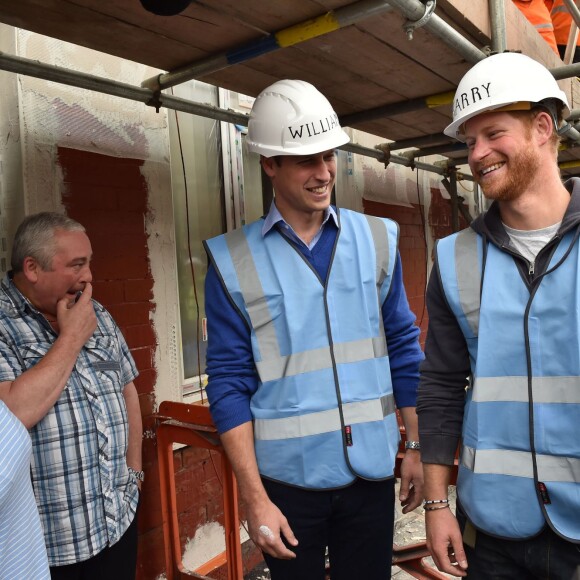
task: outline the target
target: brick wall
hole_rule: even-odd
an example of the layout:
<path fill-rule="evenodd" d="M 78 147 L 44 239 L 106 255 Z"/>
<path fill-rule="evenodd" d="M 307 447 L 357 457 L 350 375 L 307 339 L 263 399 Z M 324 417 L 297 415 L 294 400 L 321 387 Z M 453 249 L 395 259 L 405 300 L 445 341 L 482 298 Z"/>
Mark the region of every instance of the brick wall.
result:
<path fill-rule="evenodd" d="M 403 279 L 410 307 L 417 318 L 417 324 L 421 330 L 420 343 L 424 344 L 428 320 L 424 299 L 424 295 L 426 280 L 426 258 L 427 254 L 422 215 L 418 205 L 407 207 L 370 201 L 363 199 L 363 207 L 366 214 L 390 218 L 397 222 L 400 228 L 399 247 L 403 269 Z"/>
<path fill-rule="evenodd" d="M 153 281 L 149 267 L 147 240 L 145 225 L 147 210 L 147 186 L 140 171 L 143 161 L 118 158 L 59 147 L 58 158 L 64 177 L 63 204 L 68 215 L 85 226 L 93 248 L 92 272 L 95 298 L 109 310 L 122 330 L 140 373 L 136 380 L 144 426 L 143 461 L 146 479 L 143 485 L 139 515 L 139 550 L 137 568 L 137 580 L 154 580 L 165 571 L 164 550 L 156 442 L 155 438 L 154 393 L 156 374 L 154 367 L 156 339 L 149 315 L 155 307 L 152 293 Z M 188 538 L 193 538 L 199 525 L 216 521 L 223 525 L 223 513 L 219 455 L 202 449 L 184 447 L 174 453 L 176 485 L 182 550 Z M 244 546 L 245 569 L 250 570 L 262 558 L 250 542 Z M 220 569 L 210 576 L 217 578 L 224 577 Z M 244 511 L 241 505 L 240 516 L 244 520 Z"/>
<path fill-rule="evenodd" d="M 433 239 L 440 239 L 452 232 L 452 228 L 451 221 L 452 221 L 451 212 L 450 200 L 443 198 L 439 189 L 433 189 L 430 209 L 428 219 Z M 467 223 L 460 213 L 459 220 L 460 229 L 467 227 Z M 468 204 L 464 204 L 467 210 L 469 210 Z"/>
<path fill-rule="evenodd" d="M 93 248 L 92 266 L 94 290 L 93 296 L 109 310 L 124 334 L 140 374 L 135 382 L 139 396 L 145 431 L 154 428 L 153 408 L 154 400 L 153 394 L 156 375 L 153 362 L 156 345 L 156 339 L 150 320 L 150 314 L 154 307 L 152 300 L 153 281 L 149 267 L 145 218 L 147 210 L 147 187 L 140 171 L 143 161 L 119 158 L 59 147 L 58 156 L 64 179 L 63 204 L 68 215 L 85 226 Z M 153 579 L 164 570 L 163 546 L 157 470 L 156 449 L 152 438 L 143 441 L 143 461 L 147 477 L 143 489 L 139 518 L 140 540 L 139 579 Z M 155 536 L 155 542 L 150 542 L 150 536 Z"/>
<path fill-rule="evenodd" d="M 417 318 L 417 324 L 421 330 L 420 342 L 424 347 L 428 323 L 428 315 L 425 305 L 424 293 L 426 287 L 427 261 L 427 244 L 425 238 L 426 231 L 434 241 L 452 233 L 450 200 L 443 198 L 438 188 L 431 188 L 431 204 L 425 225 L 419 205 L 413 204 L 409 207 L 376 202 L 363 199 L 363 207 L 366 214 L 390 218 L 397 222 L 400 228 L 399 246 L 403 270 L 403 277 L 406 291 L 410 306 Z M 460 215 L 460 228 L 464 228 L 468 225 Z M 433 256 L 428 257 L 432 262 Z"/>

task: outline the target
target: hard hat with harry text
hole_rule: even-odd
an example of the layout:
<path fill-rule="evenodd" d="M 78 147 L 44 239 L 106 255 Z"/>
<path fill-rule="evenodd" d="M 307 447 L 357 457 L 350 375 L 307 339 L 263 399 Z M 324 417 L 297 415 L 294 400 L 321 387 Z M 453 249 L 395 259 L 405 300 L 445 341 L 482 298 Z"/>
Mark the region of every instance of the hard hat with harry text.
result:
<path fill-rule="evenodd" d="M 553 76 L 546 67 L 529 57 L 519 53 L 506 53 L 489 56 L 475 65 L 464 75 L 460 82 L 453 101 L 453 122 L 445 128 L 444 133 L 463 142 L 462 127 L 466 121 L 482 113 L 496 111 L 520 103 L 539 103 L 547 99 L 556 99 L 564 105 L 564 118 L 570 114 L 566 94 L 561 90 Z"/>
<path fill-rule="evenodd" d="M 281 80 L 264 89 L 256 98 L 250 114 L 247 142 L 249 150 L 267 157 L 282 155 L 310 155 L 333 149 L 348 142 L 350 137 L 341 129 L 337 115 L 327 99 L 312 84 L 299 80 Z"/>

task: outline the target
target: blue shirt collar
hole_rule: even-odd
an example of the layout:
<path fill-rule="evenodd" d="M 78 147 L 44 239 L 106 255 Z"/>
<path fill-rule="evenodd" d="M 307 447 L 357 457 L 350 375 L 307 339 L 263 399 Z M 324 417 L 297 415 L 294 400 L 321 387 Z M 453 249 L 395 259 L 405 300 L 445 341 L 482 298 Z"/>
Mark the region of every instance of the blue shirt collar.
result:
<path fill-rule="evenodd" d="M 276 225 L 281 224 L 283 232 L 289 237 L 300 243 L 305 244 L 298 236 L 290 225 L 285 220 L 277 208 L 274 201 L 272 201 L 268 214 L 266 215 L 262 229 L 262 236 L 265 237 Z M 310 250 L 318 240 L 323 229 L 328 220 L 331 218 L 338 229 L 338 217 L 335 208 L 332 206 L 328 206 L 324 211 L 324 217 L 319 232 L 314 238 L 309 246 Z"/>

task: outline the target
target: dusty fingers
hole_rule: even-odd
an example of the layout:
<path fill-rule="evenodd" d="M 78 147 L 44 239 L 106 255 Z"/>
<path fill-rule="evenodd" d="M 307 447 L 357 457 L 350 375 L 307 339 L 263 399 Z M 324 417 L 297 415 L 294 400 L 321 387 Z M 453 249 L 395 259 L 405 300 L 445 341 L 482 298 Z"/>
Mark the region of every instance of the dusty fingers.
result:
<path fill-rule="evenodd" d="M 292 559 L 296 557 L 295 553 L 288 549 L 283 542 L 279 530 L 276 534 L 266 523 L 259 526 L 257 535 L 254 539 L 254 541 L 259 548 L 266 553 L 276 558 L 283 559 Z"/>

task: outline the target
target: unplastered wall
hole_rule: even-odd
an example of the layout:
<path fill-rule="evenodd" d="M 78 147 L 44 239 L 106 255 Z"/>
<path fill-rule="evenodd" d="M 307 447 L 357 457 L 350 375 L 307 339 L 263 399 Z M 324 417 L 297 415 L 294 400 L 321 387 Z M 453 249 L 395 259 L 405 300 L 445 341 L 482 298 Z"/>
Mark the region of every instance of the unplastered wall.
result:
<path fill-rule="evenodd" d="M 397 222 L 399 227 L 399 250 L 402 262 L 405 287 L 410 306 L 417 318 L 417 325 L 422 329 L 421 342 L 425 340 L 428 321 L 424 298 L 426 285 L 432 266 L 434 244 L 437 239 L 452 233 L 450 197 L 442 183 L 442 176 L 422 169 L 415 169 L 392 163 L 386 166 L 373 158 L 341 151 L 339 157 L 336 197 L 338 205 L 373 215 L 390 218 Z M 473 182 L 459 181 L 458 194 L 462 197 L 472 216 L 478 213 L 474 197 Z M 381 138 L 347 128 L 353 142 L 371 149 L 385 140 Z M 437 158 L 431 157 L 420 160 L 433 165 Z"/>
<path fill-rule="evenodd" d="M 337 183 L 337 202 L 340 206 L 364 212 L 364 200 L 410 209 L 414 208 L 423 213 L 425 221 L 428 218 L 432 194 L 432 189 L 440 191 L 443 196 L 449 197 L 440 182 L 441 176 L 421 170 L 417 171 L 401 165 L 391 163 L 386 166 L 373 158 L 351 153 L 341 152 L 340 174 Z M 348 132 L 352 142 L 371 149 L 386 141 L 382 138 L 349 128 Z M 428 255 L 431 255 L 433 240 L 428 227 L 425 230 L 428 248 Z"/>
<path fill-rule="evenodd" d="M 141 103 L 21 75 L 11 75 L 18 80 L 22 151 L 23 199 L 22 210 L 28 213 L 46 210 L 61 210 L 66 187 L 57 157 L 58 149 L 67 148 L 116 157 L 142 160 L 141 173 L 146 184 L 147 206 L 144 219 L 147 236 L 149 266 L 153 280 L 153 301 L 155 306 L 151 311 L 151 319 L 156 337 L 155 364 L 157 375 L 155 401 L 179 398 L 178 374 L 176 367 L 177 290 L 174 248 L 174 236 L 167 122 L 167 112 L 162 109 L 159 113 Z M 136 86 L 157 72 L 145 66 L 22 30 L 16 30 L 14 52 L 18 56 Z"/>

